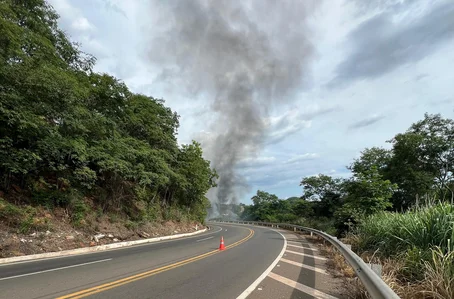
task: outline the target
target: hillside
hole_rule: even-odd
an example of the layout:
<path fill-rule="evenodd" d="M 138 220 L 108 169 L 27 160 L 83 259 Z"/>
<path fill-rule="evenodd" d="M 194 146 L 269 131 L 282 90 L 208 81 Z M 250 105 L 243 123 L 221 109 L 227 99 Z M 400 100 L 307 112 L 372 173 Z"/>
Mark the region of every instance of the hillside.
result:
<path fill-rule="evenodd" d="M 125 84 L 113 76 L 94 72 L 95 57 L 82 52 L 57 25 L 58 15 L 44 0 L 22 1 L 7 0 L 0 3 L 0 227 L 0 256 L 31 253 L 19 245 L 30 241 L 19 241 L 32 234 L 39 235 L 42 240 L 58 235 L 68 241 L 79 240 L 69 247 L 86 246 L 93 234 L 101 232 L 114 233 L 121 239 L 137 238 L 141 232 L 152 235 L 192 229 L 195 224 L 204 222 L 209 202 L 204 195 L 214 184 L 216 173 L 202 156 L 202 149 L 198 143 L 179 146 L 176 137 L 179 125 L 178 114 L 165 106 L 164 100 L 131 92 Z M 53 246 L 43 247 L 42 251 L 58 250 L 57 242 L 51 242 Z"/>

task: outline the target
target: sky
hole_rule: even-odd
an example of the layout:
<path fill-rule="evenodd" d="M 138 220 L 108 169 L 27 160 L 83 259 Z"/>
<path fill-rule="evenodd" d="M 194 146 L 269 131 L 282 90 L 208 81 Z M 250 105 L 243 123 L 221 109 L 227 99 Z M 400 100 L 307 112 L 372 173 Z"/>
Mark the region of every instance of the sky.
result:
<path fill-rule="evenodd" d="M 118 0 L 48 0 L 60 16 L 59 23 L 73 41 L 80 43 L 81 50 L 97 57 L 95 71 L 108 73 L 124 81 L 132 91 L 162 99 L 180 115 L 179 144 L 189 143 L 194 139 L 202 143 L 208 158 L 218 165 L 233 163 L 226 173 L 234 172 L 232 191 L 240 202 L 247 203 L 258 188 L 285 198 L 303 194 L 299 183 L 303 177 L 321 173 L 342 177 L 350 176 L 346 167 L 367 147 L 378 146 L 389 147 L 388 140 L 422 118 L 425 113 L 439 113 L 445 117 L 454 118 L 454 2 L 450 0 L 429 1 L 423 0 L 379 0 L 375 1 L 347 0 L 304 1 L 290 0 L 281 2 L 256 0 L 244 1 L 206 1 Z M 233 104 L 227 95 L 236 94 L 238 85 L 252 90 L 244 97 L 251 112 L 237 112 L 244 102 Z M 233 131 L 235 139 L 234 158 L 224 159 L 223 147 Z M 246 83 L 238 80 L 221 87 L 219 81 L 244 77 Z M 251 122 L 244 119 L 249 113 L 259 126 L 249 127 Z M 251 132 L 238 139 L 237 130 Z"/>

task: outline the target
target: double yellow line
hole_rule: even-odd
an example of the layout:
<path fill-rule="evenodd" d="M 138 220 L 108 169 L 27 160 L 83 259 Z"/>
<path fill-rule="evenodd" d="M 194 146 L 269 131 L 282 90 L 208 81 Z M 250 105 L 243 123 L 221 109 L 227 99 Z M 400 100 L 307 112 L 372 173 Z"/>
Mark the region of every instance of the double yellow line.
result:
<path fill-rule="evenodd" d="M 58 299 L 76 299 L 86 297 L 98 293 L 132 282 L 155 275 L 196 261 L 197 261 L 220 252 L 219 250 L 215 250 L 175 263 L 155 269 L 134 275 L 121 279 L 108 283 L 100 285 L 90 288 L 66 295 L 56 298 Z M 249 235 L 242 239 L 230 245 L 226 246 L 226 250 L 230 249 L 243 243 L 250 239 L 254 234 L 253 230 L 249 229 Z"/>

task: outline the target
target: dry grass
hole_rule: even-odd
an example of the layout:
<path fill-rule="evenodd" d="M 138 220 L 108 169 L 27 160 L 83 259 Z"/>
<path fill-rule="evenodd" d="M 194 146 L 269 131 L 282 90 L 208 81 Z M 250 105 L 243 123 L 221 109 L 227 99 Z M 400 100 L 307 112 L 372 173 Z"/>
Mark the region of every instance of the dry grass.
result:
<path fill-rule="evenodd" d="M 449 251 L 445 253 L 439 248 L 435 248 L 432 252 L 432 262 L 424 261 L 425 278 L 423 283 L 424 287 L 424 293 L 436 299 L 454 299 L 454 251 Z"/>
<path fill-rule="evenodd" d="M 381 260 L 372 254 L 365 254 L 361 256 L 366 262 L 377 263 L 382 265 L 382 278 L 386 284 L 392 288 L 401 299 L 454 299 L 453 293 L 448 293 L 444 290 L 449 289 L 440 281 L 446 281 L 446 276 L 450 274 L 446 269 L 450 260 L 446 259 L 440 260 L 440 264 L 445 265 L 445 271 L 440 271 L 443 267 L 437 266 L 430 271 L 426 270 L 427 276 L 425 280 L 417 283 L 405 283 L 399 280 L 399 271 L 403 266 L 403 262 L 397 260 L 387 259 Z M 333 276 L 343 279 L 345 294 L 348 298 L 355 299 L 371 299 L 362 283 L 356 275 L 352 267 L 346 262 L 344 257 L 334 247 L 315 236 L 306 236 L 307 239 L 318 244 L 321 254 L 328 258 L 327 267 Z M 454 275 L 450 280 L 451 284 L 449 290 L 454 290 Z M 426 267 L 429 267 L 433 264 L 427 264 Z M 454 253 L 452 257 L 454 260 Z"/>

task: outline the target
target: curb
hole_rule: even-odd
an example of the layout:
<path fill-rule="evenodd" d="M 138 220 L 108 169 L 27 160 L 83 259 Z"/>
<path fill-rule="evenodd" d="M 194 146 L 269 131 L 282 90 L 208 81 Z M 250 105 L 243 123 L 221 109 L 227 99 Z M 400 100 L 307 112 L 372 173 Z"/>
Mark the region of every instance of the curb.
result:
<path fill-rule="evenodd" d="M 0 258 L 0 264 L 13 263 L 11 262 L 27 261 L 40 259 L 47 258 L 69 256 L 84 253 L 94 252 L 130 246 L 135 245 L 158 242 L 159 241 L 175 239 L 184 237 L 191 236 L 205 232 L 208 229 L 206 228 L 195 232 L 172 235 L 141 240 L 132 241 L 128 241 L 103 245 L 67 250 L 39 254 L 35 254 L 23 256 L 6 258 Z"/>

